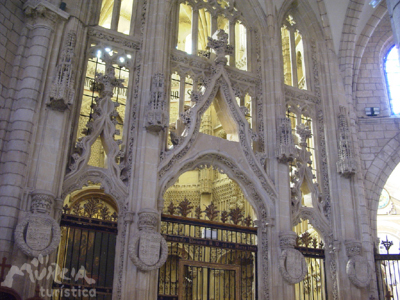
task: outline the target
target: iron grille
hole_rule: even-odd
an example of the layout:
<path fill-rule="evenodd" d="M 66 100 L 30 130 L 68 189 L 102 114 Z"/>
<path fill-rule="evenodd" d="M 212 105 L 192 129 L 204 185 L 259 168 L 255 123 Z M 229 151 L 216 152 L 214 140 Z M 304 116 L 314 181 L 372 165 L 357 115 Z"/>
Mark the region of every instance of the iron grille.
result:
<path fill-rule="evenodd" d="M 256 278 L 257 258 L 257 228 L 178 216 L 162 215 L 161 233 L 167 241 L 168 245 L 169 257 L 166 263 L 159 271 L 158 299 L 196 300 L 208 299 L 223 300 L 221 299 L 252 300 L 257 299 L 257 282 Z"/>
<path fill-rule="evenodd" d="M 400 254 L 376 254 L 375 257 L 377 280 L 378 291 L 379 295 L 379 299 L 400 299 Z"/>

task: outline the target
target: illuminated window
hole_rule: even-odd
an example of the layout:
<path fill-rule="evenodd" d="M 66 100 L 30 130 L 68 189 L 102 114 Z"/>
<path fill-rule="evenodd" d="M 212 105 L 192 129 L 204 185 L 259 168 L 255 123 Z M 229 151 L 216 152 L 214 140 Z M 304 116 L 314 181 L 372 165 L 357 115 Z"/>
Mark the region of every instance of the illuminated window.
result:
<path fill-rule="evenodd" d="M 105 28 L 111 29 L 126 34 L 130 34 L 131 24 L 132 12 L 134 0 L 103 0 L 101 8 L 99 21 L 99 25 Z"/>
<path fill-rule="evenodd" d="M 229 43 L 234 46 L 234 52 L 229 59 L 229 65 L 245 71 L 248 69 L 247 60 L 247 30 L 244 24 L 239 20 L 231 20 L 226 17 L 229 16 L 229 1 L 220 1 L 217 2 L 220 7 L 219 15 L 211 14 L 209 5 L 200 6 L 194 1 L 186 1 L 179 5 L 179 22 L 176 45 L 176 49 L 183 51 L 189 54 L 197 54 L 201 56 L 209 57 L 209 49 L 207 49 L 208 40 L 217 30 L 222 29 L 229 35 Z M 208 1 L 197 1 L 206 4 Z"/>
<path fill-rule="evenodd" d="M 85 136 L 90 134 L 90 128 L 86 125 L 94 120 L 96 104 L 97 99 L 101 96 L 102 86 L 97 83 L 95 79 L 97 73 L 105 74 L 106 70 L 106 63 L 101 59 L 99 53 L 98 56 L 89 58 L 86 71 L 85 81 L 81 107 L 80 110 L 76 141 L 78 142 L 84 138 Z M 122 139 L 123 131 L 123 126 L 125 115 L 125 111 L 127 96 L 129 76 L 129 70 L 124 67 L 119 66 L 115 63 L 113 65 L 116 79 L 123 79 L 123 87 L 118 87 L 114 88 L 111 100 L 114 102 L 116 114 L 115 119 L 115 124 L 117 131 L 114 135 L 114 139 L 118 140 Z M 88 164 L 92 166 L 104 168 L 106 165 L 106 158 L 107 154 L 103 145 L 102 136 L 100 135 L 91 147 L 91 155 Z M 103 50 L 110 55 L 114 55 L 120 59 L 129 59 L 130 55 L 126 55 L 119 57 L 117 52 L 108 47 Z"/>
<path fill-rule="evenodd" d="M 385 59 L 384 66 L 389 98 L 392 111 L 393 114 L 400 114 L 400 74 L 399 55 L 398 50 L 394 45 L 389 51 Z"/>
<path fill-rule="evenodd" d="M 281 28 L 282 50 L 283 63 L 284 83 L 291 86 L 297 87 L 301 89 L 307 89 L 307 82 L 304 55 L 304 50 L 303 39 L 302 35 L 296 26 L 296 23 L 291 15 L 289 15 L 284 22 L 283 26 Z"/>

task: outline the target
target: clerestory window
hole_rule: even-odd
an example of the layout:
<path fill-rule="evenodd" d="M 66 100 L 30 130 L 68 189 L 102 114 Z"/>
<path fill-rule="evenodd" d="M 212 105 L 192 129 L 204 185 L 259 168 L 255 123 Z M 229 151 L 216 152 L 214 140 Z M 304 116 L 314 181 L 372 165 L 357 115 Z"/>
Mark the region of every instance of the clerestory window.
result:
<path fill-rule="evenodd" d="M 284 83 L 291 86 L 306 90 L 308 89 L 307 85 L 306 68 L 305 63 L 304 46 L 304 42 L 303 37 L 300 31 L 297 27 L 297 23 L 291 15 L 288 15 L 283 24 L 281 28 L 282 50 L 283 63 Z"/>
<path fill-rule="evenodd" d="M 235 7 L 230 7 L 228 1 L 221 0 L 216 3 L 212 3 L 209 1 L 199 0 L 201 1 L 186 1 L 179 5 L 179 18 L 176 44 L 176 49 L 183 51 L 189 54 L 196 54 L 202 56 L 209 56 L 209 49 L 207 48 L 208 38 L 212 36 L 217 30 L 221 29 L 229 34 L 229 43 L 234 46 L 234 53 L 229 58 L 228 64 L 242 70 L 248 70 L 247 47 L 247 30 L 243 23 L 238 16 L 239 14 Z"/>
<path fill-rule="evenodd" d="M 388 94 L 391 110 L 393 114 L 400 114 L 400 75 L 399 54 L 398 50 L 394 45 L 388 52 L 385 58 L 384 63 L 384 70 L 386 79 Z"/>
<path fill-rule="evenodd" d="M 117 31 L 126 34 L 130 34 L 131 30 L 132 18 L 133 7 L 135 0 L 103 0 L 102 2 L 99 20 L 99 26 Z"/>

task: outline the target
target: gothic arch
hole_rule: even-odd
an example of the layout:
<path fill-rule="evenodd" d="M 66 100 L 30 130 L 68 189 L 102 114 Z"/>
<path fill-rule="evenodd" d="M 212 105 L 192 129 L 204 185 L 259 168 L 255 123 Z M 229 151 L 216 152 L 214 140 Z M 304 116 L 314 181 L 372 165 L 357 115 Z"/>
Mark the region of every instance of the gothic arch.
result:
<path fill-rule="evenodd" d="M 377 212 L 380 195 L 383 188 L 387 180 L 395 168 L 400 162 L 400 132 L 386 144 L 375 158 L 365 175 L 365 182 L 366 190 L 365 194 L 368 201 L 368 208 L 370 212 L 370 220 L 372 232 L 375 236 L 377 227 L 376 223 L 377 219 Z"/>
<path fill-rule="evenodd" d="M 80 189 L 84 186 L 91 182 L 96 184 L 100 183 L 102 188 L 106 194 L 110 195 L 114 199 L 120 213 L 124 212 L 125 202 L 127 195 L 125 188 L 122 183 L 117 180 L 109 175 L 106 169 L 94 168 L 90 167 L 84 172 L 82 172 L 80 176 L 74 176 L 65 180 L 61 197 L 63 199 L 72 192 Z"/>
<path fill-rule="evenodd" d="M 246 198 L 254 208 L 254 211 L 259 220 L 267 221 L 267 218 L 274 218 L 274 204 L 270 198 L 265 192 L 249 175 L 242 171 L 242 168 L 237 164 L 235 159 L 220 151 L 206 151 L 197 154 L 189 159 L 179 162 L 174 168 L 175 172 L 167 176 L 160 180 L 159 197 L 158 208 L 163 207 L 164 203 L 163 195 L 168 188 L 173 185 L 180 175 L 195 168 L 212 167 L 218 168 L 219 171 L 226 174 L 238 184 L 243 192 Z"/>
<path fill-rule="evenodd" d="M 199 99 L 194 107 L 186 111 L 185 115 L 186 129 L 185 128 L 186 135 L 180 139 L 184 140 L 176 146 L 170 151 L 163 154 L 159 167 L 159 179 L 161 179 L 183 159 L 189 156 L 192 151 L 197 148 L 194 145 L 202 134 L 200 134 L 200 126 L 202 116 L 214 100 L 219 92 L 220 97 L 220 101 L 225 104 L 233 121 L 235 120 L 238 133 L 240 149 L 237 154 L 243 156 L 254 173 L 253 177 L 258 179 L 261 184 L 270 197 L 275 199 L 277 194 L 275 187 L 271 180 L 266 173 L 261 161 L 256 156 L 251 146 L 251 141 L 257 138 L 257 134 L 254 133 L 249 126 L 244 114 L 240 109 L 235 99 L 235 95 L 227 72 L 223 66 L 217 66 L 214 75 L 208 78 L 208 84 L 204 94 L 198 94 Z M 208 150 L 216 149 L 211 147 Z"/>

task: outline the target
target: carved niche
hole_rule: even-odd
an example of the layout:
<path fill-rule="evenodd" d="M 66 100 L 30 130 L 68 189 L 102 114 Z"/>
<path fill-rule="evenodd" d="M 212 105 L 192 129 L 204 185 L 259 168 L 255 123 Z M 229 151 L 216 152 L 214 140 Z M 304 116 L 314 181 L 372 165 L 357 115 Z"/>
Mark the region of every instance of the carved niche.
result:
<path fill-rule="evenodd" d="M 350 280 L 356 287 L 361 288 L 368 286 L 372 279 L 372 271 L 371 267 L 369 263 L 366 259 L 361 256 L 362 248 L 362 244 L 360 241 L 350 240 L 346 240 L 345 243 L 347 256 L 349 257 L 346 267 L 346 272 Z"/>
<path fill-rule="evenodd" d="M 306 275 L 308 270 L 306 261 L 302 253 L 294 248 L 296 243 L 297 234 L 291 230 L 287 232 L 282 232 L 280 235 L 280 245 L 282 252 L 279 259 L 279 269 L 283 277 L 288 283 L 293 284 L 299 283 L 303 280 Z"/>
<path fill-rule="evenodd" d="M 57 249 L 58 245 L 59 245 L 61 236 L 59 224 L 49 215 L 55 198 L 53 194 L 47 191 L 40 190 L 36 190 L 32 195 L 31 213 L 28 213 L 28 215 L 20 221 L 15 230 L 15 241 L 20 250 L 29 257 L 37 257 L 40 255 L 45 256 L 50 254 Z"/>
<path fill-rule="evenodd" d="M 129 247 L 129 255 L 132 261 L 137 268 L 143 271 L 149 271 L 158 269 L 166 262 L 168 255 L 168 247 L 165 240 L 157 230 L 159 219 L 159 214 L 157 211 L 150 209 L 143 209 L 138 213 L 139 217 L 138 228 L 139 226 L 139 232 L 135 234 Z"/>

